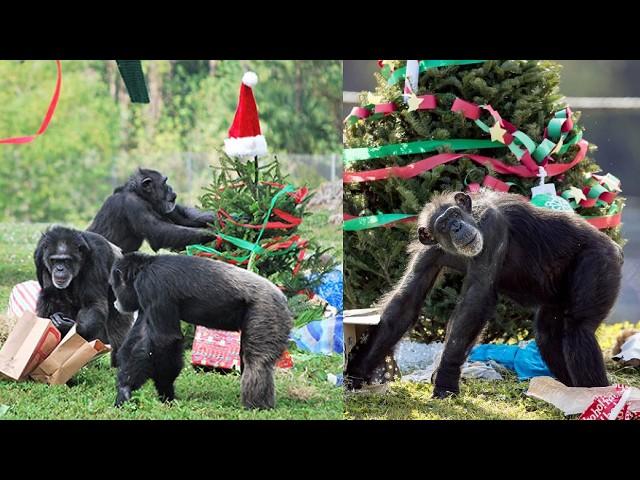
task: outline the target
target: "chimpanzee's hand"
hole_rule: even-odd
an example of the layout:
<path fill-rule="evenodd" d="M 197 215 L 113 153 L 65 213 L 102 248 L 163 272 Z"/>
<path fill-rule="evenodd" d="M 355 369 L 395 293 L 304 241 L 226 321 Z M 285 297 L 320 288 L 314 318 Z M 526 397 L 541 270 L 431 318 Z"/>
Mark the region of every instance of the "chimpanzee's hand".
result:
<path fill-rule="evenodd" d="M 75 321 L 72 319 L 59 312 L 55 312 L 50 318 L 55 327 L 59 330 L 63 338 L 64 338 L 71 328 L 75 325 Z"/>

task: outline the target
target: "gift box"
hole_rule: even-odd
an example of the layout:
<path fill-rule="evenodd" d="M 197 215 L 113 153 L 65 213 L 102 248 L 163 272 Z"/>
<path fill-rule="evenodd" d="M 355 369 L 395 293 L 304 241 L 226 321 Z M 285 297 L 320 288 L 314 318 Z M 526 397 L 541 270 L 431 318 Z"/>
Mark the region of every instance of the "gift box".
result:
<path fill-rule="evenodd" d="M 201 326 L 197 326 L 192 347 L 192 355 L 191 360 L 193 365 L 240 371 L 240 332 L 226 331 L 211 329 Z M 280 368 L 291 368 L 294 364 L 288 351 L 285 351 L 276 366 Z"/>
<path fill-rule="evenodd" d="M 37 317 L 34 313 L 26 311 L 19 319 L 0 350 L 0 375 L 15 380 L 21 380 L 27 377 L 55 348 L 61 342 L 61 335 L 50 320 Z"/>

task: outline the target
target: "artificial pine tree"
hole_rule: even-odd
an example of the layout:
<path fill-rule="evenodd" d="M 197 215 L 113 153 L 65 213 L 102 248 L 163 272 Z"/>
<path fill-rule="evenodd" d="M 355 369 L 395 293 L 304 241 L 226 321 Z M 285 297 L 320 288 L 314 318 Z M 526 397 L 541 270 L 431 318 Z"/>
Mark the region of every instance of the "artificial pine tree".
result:
<path fill-rule="evenodd" d="M 411 218 L 395 217 L 404 221 L 366 229 L 362 218 L 349 221 L 351 217 L 371 217 L 380 214 L 417 214 L 434 194 L 447 190 L 476 189 L 480 186 L 505 190 L 531 197 L 531 189 L 541 183 L 534 170 L 541 165 L 549 171 L 583 158 L 561 174 L 547 177 L 546 182 L 554 184 L 558 196 L 536 196 L 533 203 L 575 209 L 576 213 L 590 218 L 608 235 L 620 243 L 619 215 L 623 206 L 616 178 L 592 176 L 601 169 L 589 156 L 596 148 L 581 139 L 583 128 L 578 124 L 580 113 L 567 110 L 559 91 L 560 65 L 549 61 L 506 60 L 475 61 L 422 60 L 417 84 L 404 81 L 412 71 L 411 61 L 381 61 L 375 92 L 361 93 L 361 103 L 346 120 L 344 131 L 346 169 L 344 191 L 345 230 L 344 234 L 346 279 L 344 294 L 347 308 L 363 308 L 372 305 L 399 279 L 406 264 L 405 247 L 415 235 Z M 446 274 L 436 285 L 428 298 L 413 336 L 425 341 L 442 340 L 446 324 L 456 303 L 461 282 L 461 275 Z M 530 338 L 532 334 L 532 312 L 502 298 L 495 317 L 485 333 L 485 340 Z M 406 170 L 398 177 L 398 171 L 362 174 L 358 172 L 405 166 L 444 152 L 464 155 L 416 174 Z M 440 139 L 441 144 L 412 154 L 409 148 L 375 148 Z M 507 165 L 506 169 L 495 163 L 472 160 L 475 154 Z M 512 173 L 511 166 L 528 172 L 527 177 Z M 360 230 L 349 225 L 358 221 Z"/>

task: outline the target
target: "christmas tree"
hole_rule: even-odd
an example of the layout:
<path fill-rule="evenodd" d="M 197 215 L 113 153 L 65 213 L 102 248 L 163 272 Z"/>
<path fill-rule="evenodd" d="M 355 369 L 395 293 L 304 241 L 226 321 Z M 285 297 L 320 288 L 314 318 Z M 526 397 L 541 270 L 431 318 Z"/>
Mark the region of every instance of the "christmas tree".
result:
<path fill-rule="evenodd" d="M 362 92 L 360 107 L 356 107 L 345 121 L 344 230 L 346 281 L 344 294 L 348 309 L 372 306 L 399 279 L 406 264 L 406 246 L 415 233 L 413 219 L 434 194 L 447 190 L 461 191 L 487 188 L 526 195 L 539 207 L 573 210 L 621 244 L 619 223 L 623 206 L 618 179 L 611 175 L 596 175 L 601 169 L 590 156 L 596 148 L 581 137 L 584 129 L 579 124 L 580 113 L 570 111 L 559 91 L 560 65 L 549 61 L 517 60 L 445 60 L 393 61 L 379 61 L 380 72 L 376 73 L 377 87 L 374 92 Z M 442 340 L 446 325 L 458 298 L 461 276 L 447 273 L 435 286 L 428 298 L 413 336 L 425 341 Z M 532 312 L 502 298 L 495 317 L 485 333 L 485 340 L 523 339 L 532 337 Z"/>
<path fill-rule="evenodd" d="M 299 327 L 322 316 L 323 307 L 308 301 L 312 291 L 335 266 L 335 260 L 330 254 L 330 248 L 324 249 L 314 240 L 302 238 L 297 232 L 306 215 L 305 208 L 313 194 L 305 186 L 298 188 L 289 184 L 287 176 L 282 173 L 276 156 L 267 161 L 267 143 L 260 129 L 257 108 L 252 89 L 257 82 L 256 73 L 248 72 L 243 76 L 237 110 L 217 166 L 212 166 L 212 181 L 201 198 L 201 205 L 204 210 L 216 212 L 217 223 L 211 226 L 217 239 L 207 245 L 191 245 L 186 249 L 187 254 L 211 257 L 246 268 L 270 280 L 282 290 L 289 299 L 289 304 L 295 318 L 294 326 Z"/>

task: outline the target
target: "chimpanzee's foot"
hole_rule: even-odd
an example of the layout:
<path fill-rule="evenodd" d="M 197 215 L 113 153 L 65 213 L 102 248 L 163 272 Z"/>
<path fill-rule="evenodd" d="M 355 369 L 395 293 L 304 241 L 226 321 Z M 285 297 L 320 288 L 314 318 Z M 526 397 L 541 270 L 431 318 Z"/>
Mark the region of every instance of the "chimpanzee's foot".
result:
<path fill-rule="evenodd" d="M 156 389 L 158 393 L 160 401 L 167 403 L 173 401 L 175 398 L 175 394 L 174 390 L 173 385 L 162 387 L 156 386 Z"/>

